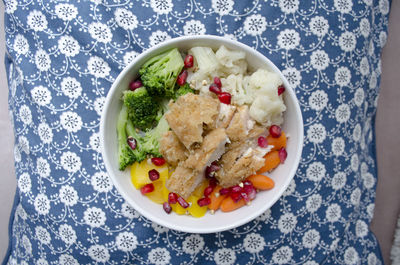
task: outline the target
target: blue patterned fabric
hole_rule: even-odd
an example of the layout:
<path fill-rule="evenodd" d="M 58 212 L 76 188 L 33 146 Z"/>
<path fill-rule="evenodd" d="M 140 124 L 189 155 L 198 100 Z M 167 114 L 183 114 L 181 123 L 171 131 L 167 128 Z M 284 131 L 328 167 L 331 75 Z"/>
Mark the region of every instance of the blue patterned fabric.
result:
<path fill-rule="evenodd" d="M 97 0 L 85 1 L 37 1 L 5 0 L 6 59 L 9 87 L 9 106 L 15 134 L 15 166 L 18 183 L 15 205 L 10 226 L 10 248 L 4 264 L 308 264 L 382 264 L 378 243 L 368 227 L 373 214 L 376 182 L 376 172 L 374 122 L 381 71 L 380 52 L 386 41 L 390 0 L 281 0 L 247 1 L 219 0 L 167 0 L 127 1 Z M 305 124 L 305 140 L 302 160 L 294 179 L 282 198 L 269 210 L 252 222 L 231 231 L 204 235 L 182 233 L 166 229 L 143 218 L 127 204 L 113 186 L 105 170 L 99 148 L 99 124 L 102 107 L 109 88 L 120 71 L 137 55 L 149 47 L 170 38 L 193 34 L 213 34 L 235 39 L 255 48 L 268 57 L 281 69 L 293 87 L 300 102 Z"/>

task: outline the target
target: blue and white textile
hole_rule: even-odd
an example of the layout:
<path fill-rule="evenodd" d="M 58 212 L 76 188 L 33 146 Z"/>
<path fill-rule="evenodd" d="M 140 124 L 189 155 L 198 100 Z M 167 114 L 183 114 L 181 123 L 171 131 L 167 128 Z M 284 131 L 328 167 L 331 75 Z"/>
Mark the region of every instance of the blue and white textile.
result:
<path fill-rule="evenodd" d="M 390 0 L 264 0 L 244 1 L 222 0 L 137 0 L 47 1 L 5 0 L 6 64 L 9 86 L 9 107 L 15 135 L 14 159 L 18 186 L 10 226 L 10 248 L 3 263 L 10 264 L 235 264 L 383 264 L 378 244 L 368 227 L 374 210 L 375 189 L 377 180 L 376 168 L 374 122 L 381 72 L 380 54 L 386 38 Z M 166 229 L 142 217 L 127 204 L 113 186 L 105 170 L 99 148 L 99 121 L 105 97 L 118 73 L 136 56 L 146 49 L 167 39 L 192 34 L 213 34 L 235 39 L 253 47 L 268 57 L 282 70 L 297 94 L 305 122 L 305 139 L 302 160 L 296 175 L 283 197 L 269 210 L 252 222 L 230 231 L 203 235 L 182 233 Z"/>

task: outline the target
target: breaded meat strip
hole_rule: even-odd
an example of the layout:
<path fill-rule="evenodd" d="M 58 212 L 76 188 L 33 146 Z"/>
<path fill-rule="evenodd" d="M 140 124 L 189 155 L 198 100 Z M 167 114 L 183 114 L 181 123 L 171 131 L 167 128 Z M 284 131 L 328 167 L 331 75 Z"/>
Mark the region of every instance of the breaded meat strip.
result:
<path fill-rule="evenodd" d="M 207 166 L 208 166 L 214 161 L 220 158 L 220 156 L 225 152 L 225 145 L 228 139 L 224 129 L 220 128 L 212 131 L 204 137 L 204 140 L 199 148 L 193 150 L 187 159 L 183 162 L 179 163 L 174 172 L 165 184 L 168 190 L 176 193 L 186 199 L 204 179 L 205 177 L 204 173 Z"/>
<path fill-rule="evenodd" d="M 169 165 L 176 167 L 180 161 L 183 161 L 187 159 L 189 151 L 185 148 L 185 146 L 180 142 L 178 138 L 173 131 L 169 131 L 165 133 L 164 133 L 160 141 L 160 152 Z"/>
<path fill-rule="evenodd" d="M 243 105 L 243 106 L 238 107 L 229 124 L 229 125 L 226 130 L 228 136 L 231 141 L 242 141 L 246 139 L 250 129 L 254 126 L 254 121 L 250 118 L 249 114 L 249 110 L 247 105 Z"/>
<path fill-rule="evenodd" d="M 178 98 L 176 102 L 170 103 L 169 110 L 165 115 L 167 122 L 172 130 L 187 149 L 191 148 L 193 144 L 203 142 L 203 125 L 212 126 L 218 116 L 219 106 L 219 100 L 206 96 L 196 95 L 192 93 L 189 93 Z"/>

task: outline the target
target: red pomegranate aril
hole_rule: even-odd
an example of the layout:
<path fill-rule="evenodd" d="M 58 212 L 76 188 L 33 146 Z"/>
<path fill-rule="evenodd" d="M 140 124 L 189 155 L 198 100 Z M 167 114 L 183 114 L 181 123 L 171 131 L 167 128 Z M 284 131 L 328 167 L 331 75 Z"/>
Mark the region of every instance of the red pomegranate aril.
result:
<path fill-rule="evenodd" d="M 244 180 L 246 181 L 243 181 L 243 185 L 246 186 L 250 186 L 248 185 L 253 186 L 253 184 L 248 180 Z"/>
<path fill-rule="evenodd" d="M 221 195 L 225 195 L 230 193 L 230 189 L 228 188 L 222 188 L 221 190 L 220 188 L 219 194 Z"/>
<path fill-rule="evenodd" d="M 231 192 L 234 193 L 238 193 L 242 192 L 242 187 L 241 187 L 237 185 L 231 187 Z"/>
<path fill-rule="evenodd" d="M 282 94 L 283 92 L 284 94 L 285 89 L 284 85 L 280 85 L 279 87 L 278 85 L 278 96 Z"/>
<path fill-rule="evenodd" d="M 221 89 L 215 84 L 214 83 L 209 86 L 209 91 L 214 93 L 218 95 L 222 93 Z"/>
<path fill-rule="evenodd" d="M 164 158 L 158 157 L 154 157 L 152 158 L 151 159 L 152 163 L 157 166 L 161 166 L 165 164 L 166 162 Z"/>
<path fill-rule="evenodd" d="M 264 136 L 260 136 L 258 139 L 258 146 L 264 148 L 266 148 L 268 145 L 267 140 Z"/>
<path fill-rule="evenodd" d="M 182 86 L 186 83 L 187 75 L 188 77 L 188 72 L 185 70 L 183 70 L 179 75 L 177 79 L 177 84 L 181 86 Z"/>
<path fill-rule="evenodd" d="M 148 172 L 149 178 L 152 181 L 158 180 L 160 178 L 160 174 L 159 173 L 156 169 L 153 169 Z"/>
<path fill-rule="evenodd" d="M 205 198 L 200 198 L 197 202 L 200 207 L 206 206 L 210 204 L 211 203 L 211 199 L 208 197 L 203 197 Z"/>
<path fill-rule="evenodd" d="M 211 178 L 209 180 L 209 186 L 213 187 L 214 189 L 217 185 L 217 181 L 215 177 Z"/>
<path fill-rule="evenodd" d="M 131 136 L 128 136 L 127 141 L 128 144 L 132 150 L 135 150 L 137 146 L 137 144 L 136 139 Z"/>
<path fill-rule="evenodd" d="M 221 79 L 218 77 L 214 77 L 214 83 L 220 90 L 222 87 Z"/>
<path fill-rule="evenodd" d="M 242 197 L 241 193 L 239 192 L 232 192 L 230 195 L 232 199 L 236 202 L 238 202 Z"/>
<path fill-rule="evenodd" d="M 210 166 L 206 167 L 205 174 L 206 177 L 209 178 L 213 178 L 216 171 L 217 171 L 221 168 L 220 167 L 216 162 L 212 162 Z"/>
<path fill-rule="evenodd" d="M 256 192 L 257 194 L 256 190 L 253 185 L 245 185 L 243 189 L 243 193 L 245 193 L 248 197 L 251 201 L 252 200 L 256 197 Z"/>
<path fill-rule="evenodd" d="M 171 205 L 167 202 L 164 202 L 163 204 L 163 208 L 165 212 L 169 214 L 170 212 L 171 214 L 172 209 Z"/>
<path fill-rule="evenodd" d="M 278 152 L 279 157 L 282 164 L 283 164 L 287 157 L 287 152 L 285 148 L 283 146 Z"/>
<path fill-rule="evenodd" d="M 273 138 L 277 138 L 280 137 L 281 133 L 281 128 L 279 126 L 275 125 L 271 125 L 269 129 L 269 133 Z"/>
<path fill-rule="evenodd" d="M 139 80 L 134 80 L 136 81 L 132 81 L 129 85 L 129 89 L 133 91 L 137 89 L 138 88 L 143 86 L 142 82 Z"/>
<path fill-rule="evenodd" d="M 149 183 L 149 184 L 144 185 L 140 190 L 143 195 L 154 191 L 154 187 L 153 183 Z"/>
<path fill-rule="evenodd" d="M 241 196 L 246 202 L 250 202 L 251 201 L 250 197 L 245 193 L 243 192 L 242 191 Z"/>
<path fill-rule="evenodd" d="M 172 192 L 171 191 L 168 195 L 168 201 L 170 204 L 174 204 L 177 203 L 178 199 L 178 195 L 176 193 Z"/>
<path fill-rule="evenodd" d="M 187 208 L 189 207 L 189 203 L 182 197 L 178 197 L 178 198 L 177 200 L 181 207 L 182 206 L 183 208 Z"/>
<path fill-rule="evenodd" d="M 186 55 L 184 59 L 184 66 L 185 68 L 189 68 L 193 67 L 193 56 L 191 55 Z"/>
<path fill-rule="evenodd" d="M 214 189 L 214 187 L 212 186 L 207 186 L 204 191 L 204 196 L 207 197 L 211 194 Z"/>
<path fill-rule="evenodd" d="M 228 104 L 228 105 L 231 104 L 231 94 L 227 92 L 221 92 L 218 96 L 219 99 L 221 103 Z"/>

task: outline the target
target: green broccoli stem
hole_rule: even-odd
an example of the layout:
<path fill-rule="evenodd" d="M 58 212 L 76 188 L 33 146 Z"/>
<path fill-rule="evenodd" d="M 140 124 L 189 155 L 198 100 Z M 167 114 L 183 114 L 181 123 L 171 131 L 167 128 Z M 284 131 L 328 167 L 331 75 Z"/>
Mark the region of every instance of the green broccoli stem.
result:
<path fill-rule="evenodd" d="M 121 110 L 118 116 L 117 122 L 117 126 L 118 148 L 118 156 L 119 168 L 120 170 L 124 170 L 127 166 L 133 162 L 133 156 L 130 151 L 129 148 L 130 148 L 127 142 L 126 125 L 127 125 L 128 115 L 128 111 L 127 107 L 123 105 Z"/>

